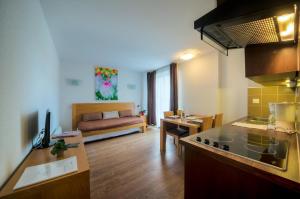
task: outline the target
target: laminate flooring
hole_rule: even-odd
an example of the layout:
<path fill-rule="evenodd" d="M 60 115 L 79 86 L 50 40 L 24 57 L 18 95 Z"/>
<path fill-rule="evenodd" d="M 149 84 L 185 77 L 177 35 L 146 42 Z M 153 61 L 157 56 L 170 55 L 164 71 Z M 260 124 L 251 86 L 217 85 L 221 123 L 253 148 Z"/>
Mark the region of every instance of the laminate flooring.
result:
<path fill-rule="evenodd" d="M 167 136 L 167 147 L 165 155 L 160 153 L 160 134 L 158 128 L 151 127 L 144 133 L 137 133 L 110 139 L 85 144 L 89 160 L 90 166 L 90 173 L 91 199 L 106 199 L 131 198 L 135 199 L 140 198 L 157 198 L 162 199 L 166 198 L 179 199 L 183 198 L 184 194 L 184 166 L 183 157 L 178 157 L 176 153 L 176 148 L 171 137 Z"/>

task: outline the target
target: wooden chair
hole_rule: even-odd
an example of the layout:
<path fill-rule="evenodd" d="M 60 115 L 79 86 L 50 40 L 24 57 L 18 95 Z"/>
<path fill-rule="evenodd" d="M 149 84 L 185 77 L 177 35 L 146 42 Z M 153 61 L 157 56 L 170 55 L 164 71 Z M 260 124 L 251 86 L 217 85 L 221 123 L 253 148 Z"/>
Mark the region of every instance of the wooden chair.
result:
<path fill-rule="evenodd" d="M 212 124 L 213 128 L 214 128 L 223 126 L 222 125 L 223 117 L 223 113 L 218 113 L 220 114 L 216 114 L 213 121 L 213 126 Z"/>
<path fill-rule="evenodd" d="M 174 112 L 172 111 L 165 111 L 164 114 L 164 118 L 166 118 L 170 116 L 173 116 L 174 114 Z"/>
<path fill-rule="evenodd" d="M 164 117 L 165 118 L 166 118 L 170 116 L 173 116 L 174 114 L 174 112 L 172 111 L 165 111 L 164 113 L 163 111 Z M 173 136 L 169 134 L 170 136 L 174 137 L 174 144 L 176 144 L 176 138 Z M 170 129 L 172 128 L 170 128 L 169 129 L 168 128 L 166 132 L 168 135 L 168 130 Z"/>
<path fill-rule="evenodd" d="M 166 133 L 171 136 L 174 137 L 175 145 L 176 145 L 177 155 L 179 155 L 180 157 L 182 150 L 182 146 L 179 142 L 180 138 L 185 137 L 189 135 L 189 131 L 185 129 L 181 128 L 177 127 L 179 128 L 168 129 Z"/>
<path fill-rule="evenodd" d="M 213 116 L 208 116 L 210 117 L 206 117 L 202 118 L 203 122 L 201 127 L 201 131 L 204 131 L 209 129 L 212 128 L 213 120 Z"/>
<path fill-rule="evenodd" d="M 181 115 L 183 112 L 183 110 L 177 110 L 177 115 L 180 116 L 181 116 Z"/>
<path fill-rule="evenodd" d="M 188 135 L 190 135 L 189 134 L 188 130 L 181 128 L 178 125 L 177 127 L 173 127 L 167 128 L 166 133 L 174 138 L 174 144 L 176 145 L 177 149 L 177 154 L 180 155 L 181 155 L 182 147 L 179 143 L 179 139 Z M 167 111 L 165 112 L 164 113 L 164 118 L 175 115 L 173 111 Z"/>

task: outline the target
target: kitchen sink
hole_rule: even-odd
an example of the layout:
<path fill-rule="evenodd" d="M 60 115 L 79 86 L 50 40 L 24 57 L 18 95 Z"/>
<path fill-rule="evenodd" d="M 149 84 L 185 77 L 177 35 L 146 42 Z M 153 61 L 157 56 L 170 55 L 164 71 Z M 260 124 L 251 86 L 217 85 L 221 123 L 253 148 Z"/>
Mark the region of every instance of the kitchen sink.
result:
<path fill-rule="evenodd" d="M 249 118 L 251 117 L 248 118 L 245 120 L 241 122 L 251 124 L 262 125 L 268 125 L 268 119 L 266 118 L 251 118 L 253 117 Z"/>

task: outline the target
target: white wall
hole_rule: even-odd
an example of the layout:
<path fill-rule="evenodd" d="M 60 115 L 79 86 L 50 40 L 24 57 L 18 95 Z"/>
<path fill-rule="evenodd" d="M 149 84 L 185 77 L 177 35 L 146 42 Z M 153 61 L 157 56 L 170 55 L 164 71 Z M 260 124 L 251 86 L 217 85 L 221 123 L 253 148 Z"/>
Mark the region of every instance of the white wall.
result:
<path fill-rule="evenodd" d="M 219 102 L 220 112 L 224 112 L 224 123 L 231 122 L 242 117 L 247 116 L 247 103 L 248 99 L 247 88 L 250 87 L 259 87 L 262 86 L 245 77 L 245 58 L 244 49 L 238 49 L 229 51 L 229 56 L 225 56 L 219 53 L 219 77 L 220 75 L 219 81 L 220 85 L 219 94 Z"/>
<path fill-rule="evenodd" d="M 198 56 L 190 61 L 184 62 L 178 64 L 179 98 L 179 108 L 184 110 L 186 113 L 203 114 L 214 114 L 219 111 L 217 106 L 218 102 L 218 53 L 213 51 L 213 52 L 206 54 Z"/>
<path fill-rule="evenodd" d="M 55 48 L 46 23 L 40 4 L 39 0 L 29 0 L 25 1 L 13 0 L 1 0 L 0 5 L 0 98 L 0 175 L 0 186 L 9 176 L 28 153 L 32 145 L 32 137 L 43 128 L 44 124 L 46 110 L 49 108 L 52 113 L 52 131 L 58 126 L 59 94 L 59 63 Z"/>
<path fill-rule="evenodd" d="M 67 63 L 61 63 L 61 76 L 60 80 L 61 90 L 61 110 L 60 114 L 61 118 L 61 125 L 64 130 L 71 130 L 71 123 L 72 103 L 92 102 L 96 102 L 95 97 L 95 81 L 94 70 L 95 66 L 91 65 L 82 65 Z M 134 102 L 136 106 L 138 105 L 142 105 L 142 73 L 128 70 L 120 69 L 118 77 L 118 90 L 119 102 Z M 73 85 L 68 82 L 70 80 L 76 80 L 80 83 L 77 86 Z M 128 85 L 134 85 L 135 89 L 128 88 Z M 105 100 L 100 102 L 106 102 Z"/>
<path fill-rule="evenodd" d="M 240 49 L 236 50 L 229 50 L 229 56 L 224 56 L 226 55 L 219 54 L 219 58 L 220 88 L 219 92 L 220 96 L 219 101 L 220 112 L 224 112 L 224 123 L 230 122 L 243 117 L 247 116 L 247 96 L 248 80 L 245 76 L 245 62 L 244 49 Z"/>
<path fill-rule="evenodd" d="M 207 54 L 200 55 L 189 61 L 180 63 L 178 64 L 179 68 L 179 107 L 188 113 L 209 114 L 214 114 L 220 112 L 224 113 L 224 123 L 227 123 L 243 117 L 247 116 L 247 87 L 260 86 L 245 77 L 245 60 L 244 49 L 239 49 L 237 50 L 229 50 L 229 56 L 223 55 L 215 51 Z"/>

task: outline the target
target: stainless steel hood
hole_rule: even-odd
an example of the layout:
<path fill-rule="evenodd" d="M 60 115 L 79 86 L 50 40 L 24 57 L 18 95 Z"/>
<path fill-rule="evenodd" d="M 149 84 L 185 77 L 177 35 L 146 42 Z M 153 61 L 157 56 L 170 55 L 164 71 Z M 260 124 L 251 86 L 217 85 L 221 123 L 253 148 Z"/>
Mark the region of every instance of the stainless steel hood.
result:
<path fill-rule="evenodd" d="M 298 37 L 299 15 L 300 0 L 227 0 L 227 1 L 194 22 L 194 28 L 200 32 L 202 40 L 217 48 L 224 53 L 228 53 L 228 49 L 243 48 L 249 45 L 258 44 L 289 42 L 298 43 Z"/>

